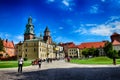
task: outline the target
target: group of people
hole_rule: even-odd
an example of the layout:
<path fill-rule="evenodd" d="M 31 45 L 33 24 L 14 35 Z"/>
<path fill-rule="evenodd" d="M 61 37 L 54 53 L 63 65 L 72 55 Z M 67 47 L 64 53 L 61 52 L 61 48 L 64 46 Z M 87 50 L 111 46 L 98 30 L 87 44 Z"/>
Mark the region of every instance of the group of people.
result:
<path fill-rule="evenodd" d="M 24 59 L 20 56 L 18 60 L 18 73 L 22 73 L 22 69 L 24 61 Z M 37 62 L 39 67 L 40 68 L 41 68 L 42 60 L 40 58 Z"/>

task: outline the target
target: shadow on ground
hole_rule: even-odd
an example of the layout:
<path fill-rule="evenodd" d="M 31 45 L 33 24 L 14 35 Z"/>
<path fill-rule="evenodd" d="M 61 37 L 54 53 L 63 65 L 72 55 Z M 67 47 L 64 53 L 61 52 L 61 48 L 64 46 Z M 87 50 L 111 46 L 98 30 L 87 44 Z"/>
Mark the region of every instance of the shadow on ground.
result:
<path fill-rule="evenodd" d="M 10 78 L 10 80 L 120 80 L 120 68 L 118 67 L 114 67 L 112 68 L 60 68 L 52 69 L 42 70 L 27 72 L 23 72 L 22 74 L 14 73 L 16 72 L 10 73 L 5 73 L 8 74 L 11 76 L 16 76 L 16 78 Z"/>

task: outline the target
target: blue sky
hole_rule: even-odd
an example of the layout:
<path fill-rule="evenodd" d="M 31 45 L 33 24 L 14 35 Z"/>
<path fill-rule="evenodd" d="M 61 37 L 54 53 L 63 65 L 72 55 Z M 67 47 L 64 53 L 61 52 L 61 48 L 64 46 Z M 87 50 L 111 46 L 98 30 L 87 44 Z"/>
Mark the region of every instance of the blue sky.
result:
<path fill-rule="evenodd" d="M 79 44 L 83 42 L 90 42 L 108 40 L 110 41 L 110 36 L 113 32 L 117 32 L 120 33 L 120 0 L 0 0 L 0 37 L 4 39 L 6 39 L 6 38 L 11 41 L 12 41 L 13 39 L 14 43 L 18 43 L 19 41 L 23 41 L 23 36 L 27 22 L 28 17 L 31 16 L 33 20 L 33 23 L 35 27 L 35 32 L 36 36 L 39 36 L 41 31 L 43 35 L 43 33 L 45 28 L 48 26 L 51 32 L 51 34 L 53 41 L 58 42 L 73 42 L 77 44 Z"/>

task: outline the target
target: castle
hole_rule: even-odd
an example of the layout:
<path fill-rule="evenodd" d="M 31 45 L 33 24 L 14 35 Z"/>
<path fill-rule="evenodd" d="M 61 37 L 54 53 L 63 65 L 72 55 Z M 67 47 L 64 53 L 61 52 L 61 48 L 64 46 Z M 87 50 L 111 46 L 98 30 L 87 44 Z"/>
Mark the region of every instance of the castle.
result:
<path fill-rule="evenodd" d="M 32 19 L 30 16 L 28 19 L 28 23 L 26 24 L 26 28 L 24 34 L 24 40 L 23 42 L 19 42 L 16 46 L 16 51 L 18 56 L 22 56 L 23 58 L 32 59 L 40 58 L 42 59 L 51 58 L 55 58 L 55 53 L 53 53 L 54 51 L 53 52 L 54 45 L 52 45 L 52 39 L 50 35 L 50 31 L 47 25 L 46 29 L 44 31 L 44 36 L 42 36 L 41 32 L 39 37 L 37 37 L 35 36 L 34 29 L 34 25 L 32 23 Z"/>

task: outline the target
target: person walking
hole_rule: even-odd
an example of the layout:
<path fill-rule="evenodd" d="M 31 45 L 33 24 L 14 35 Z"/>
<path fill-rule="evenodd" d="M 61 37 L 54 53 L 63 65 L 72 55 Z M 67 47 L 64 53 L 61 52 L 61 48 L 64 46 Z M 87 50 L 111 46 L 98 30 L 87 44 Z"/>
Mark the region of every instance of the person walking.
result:
<path fill-rule="evenodd" d="M 22 57 L 20 56 L 18 60 L 18 73 L 22 73 L 23 61 L 24 61 Z"/>
<path fill-rule="evenodd" d="M 40 58 L 38 61 L 39 68 L 41 68 L 42 60 Z"/>

